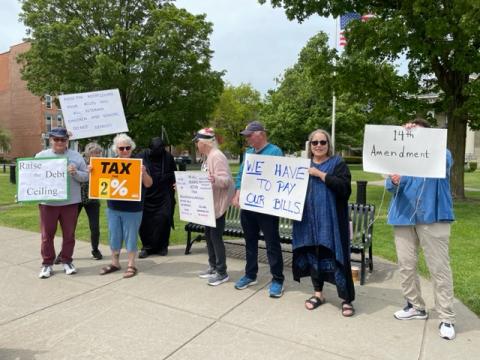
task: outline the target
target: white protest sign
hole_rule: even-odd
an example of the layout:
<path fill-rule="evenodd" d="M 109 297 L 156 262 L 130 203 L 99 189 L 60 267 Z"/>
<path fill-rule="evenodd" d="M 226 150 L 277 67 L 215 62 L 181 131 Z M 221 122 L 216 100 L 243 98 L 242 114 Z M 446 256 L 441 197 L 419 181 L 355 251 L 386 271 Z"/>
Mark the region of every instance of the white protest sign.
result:
<path fill-rule="evenodd" d="M 17 159 L 17 199 L 19 202 L 38 201 L 61 201 L 68 200 L 69 194 L 69 177 L 67 171 L 67 166 L 68 162 L 67 158 L 56 158 L 29 158 Z"/>
<path fill-rule="evenodd" d="M 365 130 L 363 149 L 363 171 L 384 174 L 395 174 L 411 176 L 434 178 L 445 178 L 446 174 L 446 153 L 447 129 L 435 129 L 416 127 L 408 130 L 400 126 L 370 125 L 366 125 Z"/>
<path fill-rule="evenodd" d="M 310 160 L 302 158 L 285 157 L 251 154 L 247 154 L 244 163 L 241 186 L 240 197 L 240 205 L 242 209 L 297 220 L 301 220 L 304 206 L 309 176 L 308 170 L 310 166 Z"/>
<path fill-rule="evenodd" d="M 128 132 L 128 128 L 121 101 L 120 94 L 118 89 L 63 95 L 60 95 L 59 98 L 66 127 L 73 134 L 71 139 L 80 139 L 124 132 Z"/>
<path fill-rule="evenodd" d="M 216 223 L 213 199 L 213 193 L 211 184 L 208 178 L 208 173 L 201 171 L 175 171 L 176 187 L 179 201 L 180 219 L 184 221 L 190 222 L 211 227 L 216 227 Z"/>

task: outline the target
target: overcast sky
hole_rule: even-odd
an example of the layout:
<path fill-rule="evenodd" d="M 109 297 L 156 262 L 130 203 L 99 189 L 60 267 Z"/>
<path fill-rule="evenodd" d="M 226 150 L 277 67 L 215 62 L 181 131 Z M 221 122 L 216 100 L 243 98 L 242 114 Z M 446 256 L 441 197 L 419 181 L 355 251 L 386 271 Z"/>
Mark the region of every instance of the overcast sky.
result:
<path fill-rule="evenodd" d="M 212 65 L 215 70 L 226 70 L 225 80 L 234 85 L 249 83 L 263 94 L 269 89 L 276 87 L 274 79 L 282 74 L 286 68 L 290 67 L 296 62 L 299 52 L 305 45 L 308 40 L 319 31 L 325 31 L 331 39 L 330 46 L 334 46 L 333 41 L 335 24 L 333 19 L 313 17 L 301 24 L 289 21 L 285 15 L 283 9 L 273 9 L 270 4 L 260 5 L 257 0 L 176 0 L 176 6 L 185 8 L 193 14 L 207 13 L 207 20 L 213 23 L 213 32 L 211 36 L 211 47 L 214 52 Z M 20 43 L 25 35 L 25 29 L 22 23 L 18 22 L 18 15 L 20 11 L 20 6 L 17 0 L 1 0 L 0 13 L 0 53 L 7 51 L 11 45 Z"/>

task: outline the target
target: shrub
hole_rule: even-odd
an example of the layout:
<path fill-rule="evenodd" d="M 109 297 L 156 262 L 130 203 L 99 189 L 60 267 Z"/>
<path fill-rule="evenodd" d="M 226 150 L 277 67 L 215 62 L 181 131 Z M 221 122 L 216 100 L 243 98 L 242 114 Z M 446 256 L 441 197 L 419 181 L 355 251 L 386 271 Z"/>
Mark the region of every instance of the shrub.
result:
<path fill-rule="evenodd" d="M 360 156 L 344 156 L 343 158 L 347 164 L 362 164 L 362 157 Z"/>
<path fill-rule="evenodd" d="M 477 162 L 475 161 L 470 161 L 468 164 L 469 168 L 471 172 L 475 172 L 477 168 Z"/>

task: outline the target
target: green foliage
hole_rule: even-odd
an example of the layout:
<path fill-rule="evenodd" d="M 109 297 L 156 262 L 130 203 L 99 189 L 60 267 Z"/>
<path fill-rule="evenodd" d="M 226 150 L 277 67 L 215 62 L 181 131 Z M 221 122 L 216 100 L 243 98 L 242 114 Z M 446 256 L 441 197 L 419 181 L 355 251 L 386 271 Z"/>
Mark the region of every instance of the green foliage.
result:
<path fill-rule="evenodd" d="M 11 137 L 7 130 L 0 128 L 0 150 L 1 148 L 4 152 L 8 152 L 10 149 L 11 141 Z"/>
<path fill-rule="evenodd" d="M 472 161 L 468 163 L 470 171 L 473 172 L 475 172 L 477 168 L 477 162 L 473 161 Z"/>
<path fill-rule="evenodd" d="M 216 106 L 212 116 L 210 122 L 215 129 L 218 135 L 220 135 L 224 142 L 221 145 L 221 149 L 235 155 L 242 155 L 244 143 L 243 137 L 239 135 L 239 132 L 244 129 L 248 122 L 257 119 L 262 106 L 261 97 L 259 92 L 252 88 L 251 84 L 242 84 L 236 87 L 229 85 L 225 87 Z"/>
<path fill-rule="evenodd" d="M 162 126 L 166 129 L 171 143 L 175 144 L 187 138 L 206 120 L 223 88 L 222 73 L 210 70 L 211 55 L 209 36 L 212 31 L 212 24 L 205 21 L 205 15 L 194 16 L 183 9 L 178 9 L 168 1 L 156 0 L 127 0 L 123 1 L 101 0 L 23 0 L 21 19 L 29 29 L 31 49 L 18 59 L 24 64 L 22 76 L 28 83 L 28 88 L 37 95 L 81 92 L 115 88 L 119 88 L 130 131 L 139 145 L 146 145 L 151 137 L 160 135 Z"/>
<path fill-rule="evenodd" d="M 362 157 L 360 156 L 343 156 L 343 158 L 347 164 L 362 164 Z"/>
<path fill-rule="evenodd" d="M 355 67 L 363 62 L 379 65 L 392 64 L 403 55 L 409 60 L 408 73 L 405 77 L 397 76 L 388 70 L 379 72 L 361 71 L 358 75 L 365 75 L 365 81 L 357 94 L 371 96 L 375 92 L 384 94 L 384 101 L 378 103 L 388 105 L 388 95 L 391 94 L 390 106 L 385 107 L 388 113 L 402 110 L 423 113 L 427 105 L 408 100 L 410 95 L 437 94 L 438 96 L 429 106 L 435 110 L 445 112 L 448 118 L 448 146 L 452 153 L 454 160 L 452 176 L 452 189 L 457 198 L 464 198 L 464 186 L 463 164 L 467 122 L 473 130 L 480 128 L 480 78 L 476 75 L 480 66 L 480 33 L 477 28 L 480 21 L 480 2 L 476 0 L 465 0 L 452 2 L 415 0 L 381 1 L 365 0 L 356 1 L 344 0 L 271 0 L 271 5 L 284 7 L 288 18 L 301 21 L 314 14 L 337 17 L 348 12 L 356 12 L 360 14 L 374 14 L 375 18 L 366 22 L 354 21 L 347 28 L 348 44 L 345 55 L 354 57 Z M 356 81 L 361 80 L 357 75 Z"/>

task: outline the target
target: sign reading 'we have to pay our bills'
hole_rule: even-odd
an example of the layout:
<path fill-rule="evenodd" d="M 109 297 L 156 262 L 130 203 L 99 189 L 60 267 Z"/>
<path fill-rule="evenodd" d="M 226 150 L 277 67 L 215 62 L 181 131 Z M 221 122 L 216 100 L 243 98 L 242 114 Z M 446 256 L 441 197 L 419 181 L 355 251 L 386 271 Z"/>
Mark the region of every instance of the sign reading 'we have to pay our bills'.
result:
<path fill-rule="evenodd" d="M 395 174 L 411 176 L 434 178 L 445 178 L 446 174 L 446 153 L 447 129 L 436 129 L 417 127 L 409 129 L 399 126 L 371 125 L 366 125 L 365 129 L 363 151 L 363 171 L 385 174 Z"/>
<path fill-rule="evenodd" d="M 128 132 L 128 128 L 125 117 L 119 91 L 118 89 L 62 95 L 59 98 L 66 127 L 72 134 L 71 139 L 80 139 L 124 132 Z"/>
<path fill-rule="evenodd" d="M 247 154 L 245 159 L 242 177 L 240 196 L 240 207 L 244 209 L 271 215 L 297 220 L 301 220 L 304 206 L 309 176 L 308 170 L 310 166 L 310 159 L 273 156 L 251 154 Z"/>

